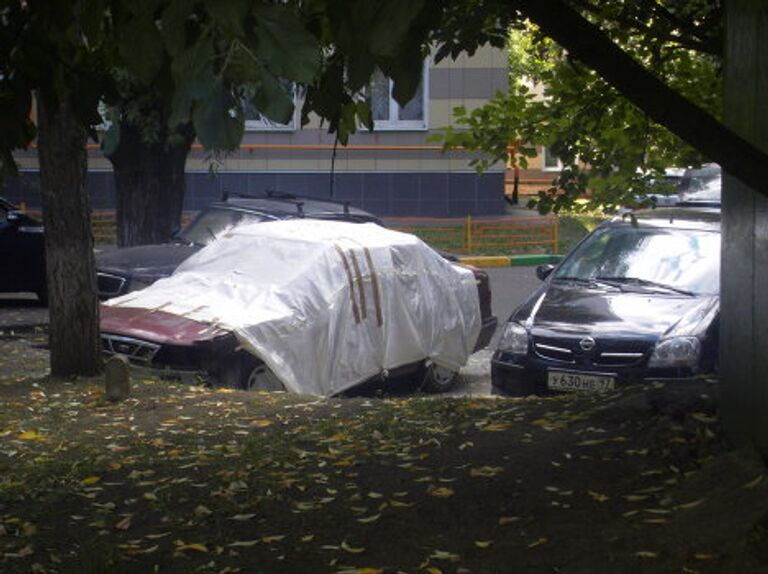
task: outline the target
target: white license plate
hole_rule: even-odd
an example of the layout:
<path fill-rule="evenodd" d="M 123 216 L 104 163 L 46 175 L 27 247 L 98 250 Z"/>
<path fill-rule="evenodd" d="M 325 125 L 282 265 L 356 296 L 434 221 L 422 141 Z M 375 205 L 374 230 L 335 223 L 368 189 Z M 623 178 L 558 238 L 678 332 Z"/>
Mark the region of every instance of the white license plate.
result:
<path fill-rule="evenodd" d="M 579 391 L 600 392 L 613 390 L 615 386 L 615 381 L 614 377 L 608 376 L 583 374 L 582 373 L 557 371 L 550 371 L 548 374 L 548 387 L 550 390 L 565 391 Z"/>

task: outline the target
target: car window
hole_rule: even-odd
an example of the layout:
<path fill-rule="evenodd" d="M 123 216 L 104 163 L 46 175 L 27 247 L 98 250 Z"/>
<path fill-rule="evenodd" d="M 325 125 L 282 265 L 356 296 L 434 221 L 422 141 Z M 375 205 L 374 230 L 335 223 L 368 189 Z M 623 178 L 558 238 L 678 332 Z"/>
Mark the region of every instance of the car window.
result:
<path fill-rule="evenodd" d="M 720 234 L 712 231 L 667 229 L 637 226 L 626 224 L 598 229 L 569 255 L 555 273 L 554 278 L 574 278 L 588 280 L 599 278 L 629 278 L 655 283 L 698 294 L 719 294 Z"/>
<path fill-rule="evenodd" d="M 260 214 L 250 213 L 231 209 L 209 208 L 196 217 L 179 235 L 185 241 L 196 244 L 206 245 L 233 227 L 241 223 L 249 223 L 269 221 L 273 219 Z"/>

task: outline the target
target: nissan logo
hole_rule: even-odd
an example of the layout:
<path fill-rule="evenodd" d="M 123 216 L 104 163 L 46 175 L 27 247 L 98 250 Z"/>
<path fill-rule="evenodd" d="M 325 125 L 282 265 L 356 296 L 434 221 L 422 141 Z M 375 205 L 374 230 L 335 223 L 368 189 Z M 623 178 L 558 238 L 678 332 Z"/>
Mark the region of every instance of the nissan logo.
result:
<path fill-rule="evenodd" d="M 579 346 L 583 351 L 588 352 L 594 349 L 596 345 L 596 342 L 594 338 L 587 336 L 589 337 L 585 337 L 579 341 Z"/>

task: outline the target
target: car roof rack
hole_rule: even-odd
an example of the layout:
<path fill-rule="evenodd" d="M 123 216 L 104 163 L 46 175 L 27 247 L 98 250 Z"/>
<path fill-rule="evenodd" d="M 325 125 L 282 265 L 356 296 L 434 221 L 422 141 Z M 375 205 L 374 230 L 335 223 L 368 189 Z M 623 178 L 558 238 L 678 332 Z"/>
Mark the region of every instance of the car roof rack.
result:
<path fill-rule="evenodd" d="M 299 212 L 303 217 L 303 212 L 302 208 L 304 204 L 304 200 L 315 201 L 342 206 L 345 215 L 350 215 L 351 202 L 347 201 L 342 201 L 325 198 L 314 197 L 286 192 L 270 189 L 266 189 L 263 195 L 258 195 L 243 193 L 235 193 L 234 196 L 247 199 L 263 199 L 268 198 L 295 204 L 299 206 Z M 230 196 L 229 191 L 222 191 L 222 201 L 226 202 Z"/>

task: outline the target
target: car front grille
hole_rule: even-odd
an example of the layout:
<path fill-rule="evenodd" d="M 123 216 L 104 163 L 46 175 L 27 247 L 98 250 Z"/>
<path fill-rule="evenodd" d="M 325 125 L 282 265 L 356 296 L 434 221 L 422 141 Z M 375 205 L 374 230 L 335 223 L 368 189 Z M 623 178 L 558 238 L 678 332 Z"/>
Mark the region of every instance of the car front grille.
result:
<path fill-rule="evenodd" d="M 103 298 L 108 297 L 114 297 L 122 293 L 126 283 L 126 278 L 102 272 L 97 272 L 97 287 L 99 296 Z"/>
<path fill-rule="evenodd" d="M 103 352 L 110 355 L 120 354 L 125 356 L 132 362 L 144 365 L 149 365 L 154 357 L 160 349 L 160 345 L 137 339 L 109 334 L 102 334 L 101 339 Z"/>
<path fill-rule="evenodd" d="M 586 351 L 581 348 L 579 344 L 581 337 L 566 338 L 546 337 L 534 337 L 533 346 L 536 355 L 541 358 L 564 364 L 584 363 L 604 367 L 628 367 L 636 365 L 642 361 L 651 347 L 653 342 L 645 341 L 597 340 L 593 349 Z"/>

